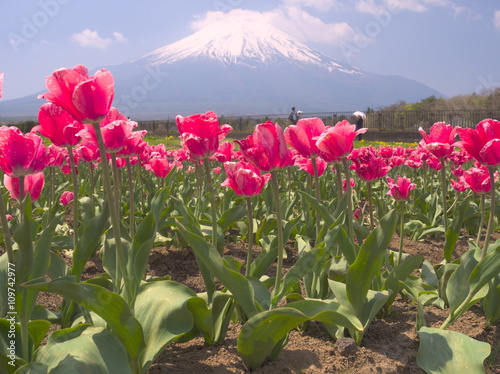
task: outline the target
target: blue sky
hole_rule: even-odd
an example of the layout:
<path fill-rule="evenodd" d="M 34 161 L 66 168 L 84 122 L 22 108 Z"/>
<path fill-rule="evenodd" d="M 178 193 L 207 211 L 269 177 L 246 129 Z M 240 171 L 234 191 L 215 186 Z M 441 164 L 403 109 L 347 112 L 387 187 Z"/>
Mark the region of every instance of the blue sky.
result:
<path fill-rule="evenodd" d="M 44 78 L 57 68 L 85 64 L 92 74 L 97 67 L 122 63 L 142 56 L 151 51 L 187 36 L 210 22 L 244 12 L 250 17 L 264 19 L 308 45 L 332 57 L 355 65 L 370 72 L 387 75 L 399 75 L 424 83 L 448 96 L 466 94 L 500 86 L 500 0 L 467 1 L 463 0 L 287 0 L 276 1 L 256 0 L 145 0 L 141 1 L 95 0 L 24 0 L 20 1 L 3 1 L 0 7 L 0 70 L 5 76 L 2 100 L 25 96 L 44 89 Z"/>

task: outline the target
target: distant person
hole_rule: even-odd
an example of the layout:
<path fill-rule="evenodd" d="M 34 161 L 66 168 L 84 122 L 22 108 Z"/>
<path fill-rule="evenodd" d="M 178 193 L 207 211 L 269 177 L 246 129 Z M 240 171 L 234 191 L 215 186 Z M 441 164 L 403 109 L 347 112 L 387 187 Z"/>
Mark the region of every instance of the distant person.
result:
<path fill-rule="evenodd" d="M 294 107 L 292 107 L 291 112 L 288 118 L 292 123 L 293 125 L 297 125 L 296 124 L 299 118 L 299 114 L 296 112 L 296 108 Z"/>
<path fill-rule="evenodd" d="M 359 111 L 357 111 L 352 114 L 357 118 L 356 123 L 356 131 L 362 128 L 363 128 L 363 124 L 365 117 L 366 117 L 364 113 Z M 358 134 L 357 138 L 360 142 L 362 139 L 362 134 Z"/>

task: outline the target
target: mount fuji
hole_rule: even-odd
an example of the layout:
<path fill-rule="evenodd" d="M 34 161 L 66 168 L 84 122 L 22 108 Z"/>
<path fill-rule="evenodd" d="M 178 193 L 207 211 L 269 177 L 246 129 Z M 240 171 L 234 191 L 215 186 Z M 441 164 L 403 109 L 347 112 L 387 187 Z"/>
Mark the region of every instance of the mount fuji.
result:
<path fill-rule="evenodd" d="M 155 50 L 141 57 L 123 64 L 104 67 L 110 70 L 115 79 L 115 106 L 123 113 L 136 119 L 155 119 L 172 117 L 178 114 L 186 115 L 213 110 L 218 114 L 231 115 L 286 113 L 294 106 L 305 112 L 361 110 L 389 105 L 402 100 L 412 102 L 434 95 L 439 97 L 443 95 L 437 91 L 416 81 L 397 76 L 378 75 L 329 57 L 307 46 L 270 24 L 258 24 L 242 18 L 214 23 L 183 39 Z M 3 116 L 36 115 L 41 102 L 34 96 L 11 100 L 0 103 L 0 112 Z"/>

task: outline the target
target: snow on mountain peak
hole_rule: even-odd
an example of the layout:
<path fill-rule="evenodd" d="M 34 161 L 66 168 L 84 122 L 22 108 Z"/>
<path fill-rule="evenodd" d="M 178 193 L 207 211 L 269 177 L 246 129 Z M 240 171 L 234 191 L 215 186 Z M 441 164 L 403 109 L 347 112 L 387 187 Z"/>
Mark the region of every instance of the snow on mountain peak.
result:
<path fill-rule="evenodd" d="M 256 23 L 244 18 L 237 18 L 213 23 L 185 38 L 156 50 L 143 57 L 154 64 L 172 63 L 189 58 L 205 58 L 219 61 L 225 64 L 241 64 L 255 67 L 261 64 L 273 63 L 280 60 L 298 64 L 311 64 L 323 66 L 330 70 L 338 70 L 351 74 L 362 74 L 361 70 L 352 66 L 342 64 L 308 47 L 284 32 L 271 25 L 263 23 Z"/>

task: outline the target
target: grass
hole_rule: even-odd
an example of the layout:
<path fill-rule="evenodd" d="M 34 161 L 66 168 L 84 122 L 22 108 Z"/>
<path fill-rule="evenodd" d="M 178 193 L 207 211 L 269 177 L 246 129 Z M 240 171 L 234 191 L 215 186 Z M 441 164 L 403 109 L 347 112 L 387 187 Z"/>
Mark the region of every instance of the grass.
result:
<path fill-rule="evenodd" d="M 153 136 L 146 136 L 145 140 L 151 145 L 165 144 L 166 149 L 177 149 L 181 147 L 179 138 L 176 136 L 159 137 Z M 417 146 L 418 143 L 389 142 L 360 140 L 362 141 L 355 141 L 354 146 L 356 148 L 365 147 L 370 145 L 374 147 L 385 146 L 401 146 L 409 148 L 413 148 Z M 223 140 L 233 143 L 235 139 L 231 138 L 226 138 Z M 235 143 L 236 146 L 235 149 L 238 149 L 238 145 Z"/>

